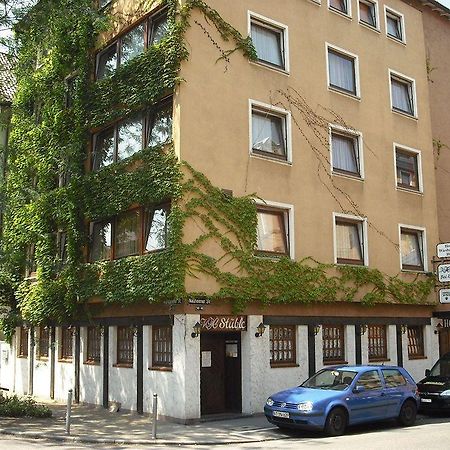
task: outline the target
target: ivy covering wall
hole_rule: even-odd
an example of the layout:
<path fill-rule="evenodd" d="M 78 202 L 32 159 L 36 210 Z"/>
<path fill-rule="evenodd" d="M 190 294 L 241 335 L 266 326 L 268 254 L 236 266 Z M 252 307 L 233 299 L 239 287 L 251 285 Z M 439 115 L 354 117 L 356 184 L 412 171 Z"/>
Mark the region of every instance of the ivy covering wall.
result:
<path fill-rule="evenodd" d="M 367 304 L 388 301 L 408 303 L 426 302 L 434 281 L 428 278 L 408 283 L 365 267 L 335 267 L 308 259 L 297 262 L 284 258 L 277 261 L 254 257 L 256 238 L 256 208 L 251 198 L 229 198 L 187 163 L 179 163 L 171 146 L 147 148 L 127 159 L 90 174 L 86 169 L 90 131 L 153 105 L 181 82 L 180 69 L 189 55 L 184 39 L 193 9 L 200 10 L 209 24 L 232 49 L 224 51 L 212 38 L 210 42 L 218 48 L 220 58 L 228 60 L 236 50 L 251 60 L 256 57 L 250 38 L 243 36 L 202 0 L 189 0 L 181 7 L 176 0 L 161 0 L 168 7 L 169 31 L 163 40 L 119 68 L 112 77 L 93 82 L 95 46 L 99 34 L 111 25 L 107 11 L 99 11 L 90 0 L 42 0 L 17 27 L 19 55 L 16 73 L 18 81 L 10 141 L 7 182 L 3 187 L 6 209 L 1 253 L 0 302 L 10 307 L 10 313 L 1 324 L 10 337 L 16 323 L 22 320 L 37 324 L 49 321 L 63 322 L 88 314 L 87 301 L 93 297 L 100 297 L 107 303 L 129 304 L 140 301 L 159 302 L 203 293 L 186 293 L 185 276 L 203 274 L 217 281 L 220 288 L 212 297 L 219 299 L 232 299 L 236 309 L 243 309 L 248 302 L 278 303 L 350 300 L 357 298 Z M 87 264 L 85 250 L 89 243 L 88 221 L 105 219 L 136 205 L 156 204 L 170 200 L 172 204 L 169 225 L 170 232 L 167 249 L 158 253 Z M 219 243 L 226 257 L 236 262 L 233 273 L 220 269 L 220 261 L 202 252 L 202 245 L 211 238 Z M 206 232 L 193 242 L 183 243 L 183 230 L 186 223 L 194 218 L 202 223 Z M 32 243 L 35 247 L 37 270 L 36 281 L 24 279 L 27 250 Z M 67 262 L 59 261 L 56 235 L 59 230 L 67 234 Z M 74 75 L 71 107 L 65 105 L 66 78 Z M 70 174 L 70 182 L 59 188 L 58 178 Z M 149 12 L 154 2 L 144 2 Z"/>

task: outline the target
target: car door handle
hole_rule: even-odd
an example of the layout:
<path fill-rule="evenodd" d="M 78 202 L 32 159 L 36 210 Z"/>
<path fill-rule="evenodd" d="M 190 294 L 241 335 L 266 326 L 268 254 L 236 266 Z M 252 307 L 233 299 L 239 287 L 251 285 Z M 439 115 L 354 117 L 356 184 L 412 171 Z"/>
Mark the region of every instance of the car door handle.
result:
<path fill-rule="evenodd" d="M 383 391 L 380 395 L 381 396 L 385 396 L 386 395 Z"/>

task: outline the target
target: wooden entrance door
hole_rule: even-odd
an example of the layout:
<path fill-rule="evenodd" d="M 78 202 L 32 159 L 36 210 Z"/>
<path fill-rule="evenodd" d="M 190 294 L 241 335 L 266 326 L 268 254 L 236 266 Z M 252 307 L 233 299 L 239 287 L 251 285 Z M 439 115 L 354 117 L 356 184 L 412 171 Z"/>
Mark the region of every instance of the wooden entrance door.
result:
<path fill-rule="evenodd" d="M 450 352 L 450 328 L 442 328 L 439 333 L 439 348 L 440 356 L 444 355 L 445 353 Z"/>
<path fill-rule="evenodd" d="M 231 412 L 241 412 L 241 365 L 240 342 L 240 333 L 208 333 L 202 332 L 201 337 L 201 415 Z"/>

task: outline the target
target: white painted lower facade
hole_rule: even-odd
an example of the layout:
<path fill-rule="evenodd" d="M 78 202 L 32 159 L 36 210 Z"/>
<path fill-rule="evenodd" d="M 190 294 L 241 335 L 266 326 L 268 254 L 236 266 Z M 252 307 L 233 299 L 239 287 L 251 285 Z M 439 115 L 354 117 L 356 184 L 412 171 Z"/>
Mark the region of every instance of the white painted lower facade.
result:
<path fill-rule="evenodd" d="M 187 422 L 201 418 L 201 378 L 200 337 L 191 337 L 194 324 L 200 320 L 199 314 L 178 314 L 173 317 L 172 335 L 173 365 L 170 370 L 157 370 L 151 368 L 152 354 L 152 329 L 150 325 L 143 326 L 143 411 L 151 413 L 153 394 L 158 394 L 158 412 L 160 416 Z M 270 394 L 299 384 L 308 378 L 310 363 L 308 359 L 308 325 L 296 325 L 296 364 L 292 367 L 271 367 L 269 328 L 259 337 L 255 336 L 256 327 L 264 320 L 263 315 L 248 315 L 247 320 L 247 331 L 240 331 L 242 400 L 242 414 L 261 414 L 266 399 Z M 18 333 L 10 346 L 6 344 L 1 344 L 0 386 L 20 394 L 30 394 L 30 375 L 32 371 L 32 394 L 38 397 L 49 398 L 52 360 L 54 354 L 54 399 L 65 402 L 68 390 L 75 388 L 75 362 L 58 361 L 59 328 L 56 328 L 55 352 L 49 352 L 49 358 L 44 360 L 36 358 L 36 348 L 33 357 L 16 357 L 18 345 L 17 339 Z M 137 398 L 137 365 L 135 360 L 132 368 L 115 367 L 117 326 L 109 326 L 109 378 L 108 401 L 121 403 L 123 409 L 136 410 Z M 86 363 L 86 327 L 80 327 L 79 401 L 84 403 L 101 405 L 103 396 L 103 353 L 98 364 Z M 420 359 L 408 359 L 408 334 L 402 334 L 403 364 L 417 382 L 423 377 L 424 371 L 432 366 L 439 356 L 438 336 L 435 332 L 436 320 L 432 319 L 431 325 L 424 325 L 425 356 Z M 355 325 L 345 325 L 345 358 L 348 364 L 356 364 L 355 335 Z M 388 359 L 384 364 L 397 366 L 397 325 L 387 325 Z M 323 368 L 322 329 L 318 329 L 314 345 L 316 369 Z M 362 364 L 368 364 L 368 337 L 366 333 L 361 336 L 361 354 Z M 136 336 L 134 342 L 134 355 L 138 354 Z M 33 349 L 30 343 L 29 355 Z M 33 366 L 30 371 L 30 360 Z"/>

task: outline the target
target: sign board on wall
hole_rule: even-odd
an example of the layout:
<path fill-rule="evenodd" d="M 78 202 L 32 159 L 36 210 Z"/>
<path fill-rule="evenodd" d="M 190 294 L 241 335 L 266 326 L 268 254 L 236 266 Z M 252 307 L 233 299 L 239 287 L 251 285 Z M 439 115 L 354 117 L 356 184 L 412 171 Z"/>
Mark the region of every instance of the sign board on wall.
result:
<path fill-rule="evenodd" d="M 445 304 L 450 303 L 450 289 L 440 289 L 439 292 L 439 300 L 441 304 Z"/>
<path fill-rule="evenodd" d="M 439 265 L 438 266 L 438 278 L 439 282 L 445 283 L 450 282 L 450 264 L 441 264 Z"/>
<path fill-rule="evenodd" d="M 441 243 L 437 245 L 437 257 L 440 258 L 450 258 L 450 243 Z"/>
<path fill-rule="evenodd" d="M 201 323 L 202 331 L 218 332 L 231 331 L 245 331 L 247 328 L 247 316 L 201 316 Z"/>

